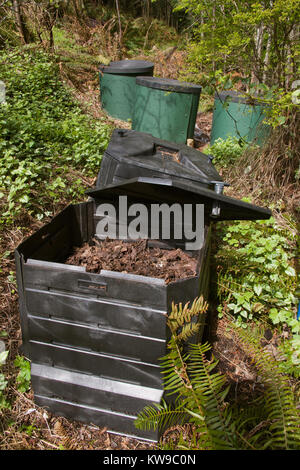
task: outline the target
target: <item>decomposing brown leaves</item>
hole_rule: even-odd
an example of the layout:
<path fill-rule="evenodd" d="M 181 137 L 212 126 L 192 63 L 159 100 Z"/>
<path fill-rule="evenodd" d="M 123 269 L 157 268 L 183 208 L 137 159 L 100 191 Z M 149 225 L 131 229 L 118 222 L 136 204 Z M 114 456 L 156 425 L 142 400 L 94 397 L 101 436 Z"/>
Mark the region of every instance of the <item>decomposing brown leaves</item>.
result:
<path fill-rule="evenodd" d="M 111 240 L 107 239 L 102 241 L 93 240 L 92 245 L 88 243 L 84 243 L 81 247 L 75 248 L 74 253 L 66 260 L 66 264 L 71 264 L 85 267 L 90 272 L 99 273 L 101 269 L 153 277 L 165 279 L 166 283 L 180 279 L 195 276 L 196 272 L 197 261 L 180 249 L 169 250 L 158 248 L 149 248 L 147 244 L 147 240 L 138 240 L 134 242 L 126 242 L 122 240 Z"/>

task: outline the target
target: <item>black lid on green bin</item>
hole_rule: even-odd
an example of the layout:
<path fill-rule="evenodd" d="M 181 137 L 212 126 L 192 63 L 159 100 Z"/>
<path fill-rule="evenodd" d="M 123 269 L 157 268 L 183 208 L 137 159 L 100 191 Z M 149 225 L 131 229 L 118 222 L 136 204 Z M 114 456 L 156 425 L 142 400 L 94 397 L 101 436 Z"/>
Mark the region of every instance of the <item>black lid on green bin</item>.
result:
<path fill-rule="evenodd" d="M 108 65 L 101 64 L 99 67 L 100 71 L 113 74 L 115 73 L 122 74 L 128 74 L 132 73 L 137 74 L 149 73 L 152 72 L 153 74 L 154 65 L 152 62 L 140 60 L 134 60 L 126 59 L 119 61 L 113 61 Z"/>
<path fill-rule="evenodd" d="M 202 87 L 198 85 L 192 83 L 177 81 L 179 80 L 157 77 L 145 77 L 141 76 L 136 78 L 136 84 L 147 87 L 161 90 L 179 92 L 183 93 L 196 94 L 200 94 Z"/>

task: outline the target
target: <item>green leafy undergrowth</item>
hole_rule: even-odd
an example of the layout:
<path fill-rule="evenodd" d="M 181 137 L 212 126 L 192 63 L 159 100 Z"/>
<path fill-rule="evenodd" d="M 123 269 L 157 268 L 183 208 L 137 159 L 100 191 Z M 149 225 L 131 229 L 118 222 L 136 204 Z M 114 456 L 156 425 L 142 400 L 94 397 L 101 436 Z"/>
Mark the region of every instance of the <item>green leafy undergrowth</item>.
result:
<path fill-rule="evenodd" d="M 23 393 L 29 390 L 30 386 L 31 377 L 31 373 L 30 362 L 25 359 L 25 358 L 21 356 L 17 356 L 14 362 L 14 364 L 19 370 L 16 380 L 17 387 L 19 391 Z"/>
<path fill-rule="evenodd" d="M 15 51 L 2 55 L 1 70 L 1 79 L 5 82 L 7 90 L 7 103 L 0 105 L 0 196 L 6 202 L 1 222 L 9 223 L 24 209 L 32 215 L 42 217 L 52 204 L 63 199 L 73 200 L 83 195 L 85 187 L 80 178 L 82 172 L 88 176 L 95 176 L 99 168 L 103 152 L 107 146 L 111 130 L 103 121 L 94 119 L 84 114 L 67 89 L 60 80 L 58 66 L 54 57 L 40 51 L 30 52 Z"/>
<path fill-rule="evenodd" d="M 275 328 L 287 328 L 290 334 L 283 346 L 286 358 L 291 366 L 290 371 L 296 372 L 300 363 L 300 322 L 296 317 L 297 299 L 295 293 L 298 280 L 294 265 L 296 238 L 292 231 L 279 227 L 274 218 L 264 221 L 247 221 L 235 222 L 230 225 L 226 224 L 221 228 L 223 241 L 216 255 L 218 292 L 220 303 L 218 309 L 220 318 L 224 313 L 228 313 L 234 317 L 237 325 L 247 329 L 248 322 L 263 321 Z"/>
<path fill-rule="evenodd" d="M 4 373 L 0 372 L 0 411 L 4 408 L 8 408 L 11 406 L 10 405 L 6 397 L 6 392 L 8 381 L 7 381 Z M 0 370 L 1 372 L 2 365 L 3 367 L 5 363 L 8 355 L 8 352 L 9 351 L 5 350 L 0 352 Z"/>
<path fill-rule="evenodd" d="M 30 362 L 21 356 L 17 356 L 14 362 L 14 364 L 18 371 L 15 381 L 16 386 L 19 391 L 23 393 L 27 392 L 29 390 L 31 381 L 31 375 Z M 1 371 L 1 368 L 5 365 L 9 352 L 8 350 L 5 350 L 0 353 L 0 411 L 6 408 L 11 408 L 11 403 L 8 397 L 8 380 L 5 373 Z"/>
<path fill-rule="evenodd" d="M 247 143 L 242 141 L 236 137 L 229 137 L 226 139 L 218 138 L 212 145 L 204 149 L 203 152 L 207 154 L 213 155 L 214 159 L 213 162 L 217 167 L 220 166 L 223 168 L 226 168 L 230 166 L 235 164 L 237 160 L 238 160 L 245 151 L 249 147 Z"/>

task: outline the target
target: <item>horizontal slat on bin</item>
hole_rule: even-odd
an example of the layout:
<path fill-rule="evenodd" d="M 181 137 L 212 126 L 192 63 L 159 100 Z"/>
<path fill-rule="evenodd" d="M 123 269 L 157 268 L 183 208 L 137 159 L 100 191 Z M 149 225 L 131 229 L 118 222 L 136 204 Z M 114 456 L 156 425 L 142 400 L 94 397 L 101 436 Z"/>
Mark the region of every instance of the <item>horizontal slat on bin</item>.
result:
<path fill-rule="evenodd" d="M 51 262 L 44 262 L 43 266 L 39 261 L 30 260 L 24 266 L 23 272 L 25 288 L 41 288 L 67 292 L 72 292 L 72 294 L 85 293 L 89 293 L 91 297 L 99 296 L 131 302 L 133 298 L 135 303 L 140 305 L 161 308 L 161 306 L 166 305 L 166 287 L 164 280 L 131 274 L 108 271 L 103 271 L 99 274 L 88 273 L 83 270 L 79 273 L 70 266 L 57 263 L 53 267 Z M 96 283 L 106 283 L 106 289 L 96 290 L 92 285 Z M 85 287 L 81 281 L 85 281 Z M 90 288 L 88 282 L 92 282 Z"/>
<path fill-rule="evenodd" d="M 65 400 L 101 408 L 118 412 L 120 411 L 127 414 L 137 415 L 145 406 L 156 403 L 160 403 L 163 394 L 163 390 L 139 386 L 122 382 L 105 379 L 98 377 L 33 363 L 31 366 L 31 376 L 32 384 L 35 394 L 49 397 L 50 398 L 59 398 Z"/>
<path fill-rule="evenodd" d="M 58 399 L 51 399 L 43 396 L 35 395 L 35 403 L 40 406 L 47 409 L 54 414 L 68 418 L 72 418 L 77 421 L 96 425 L 100 427 L 106 427 L 110 431 L 120 434 L 124 434 L 133 437 L 148 439 L 156 442 L 158 438 L 157 432 L 153 431 L 141 431 L 134 426 L 134 422 L 136 417 L 120 413 L 111 412 L 94 407 L 82 405 Z"/>
<path fill-rule="evenodd" d="M 166 335 L 166 311 L 152 309 L 135 305 L 130 305 L 111 299 L 90 298 L 86 296 L 59 293 L 48 291 L 28 289 L 25 292 L 26 305 L 28 313 L 38 316 L 50 317 L 50 315 L 56 318 L 69 320 L 74 322 L 98 325 L 107 328 L 117 329 L 126 332 L 131 332 L 145 336 L 154 337 L 160 339 L 164 339 Z"/>
<path fill-rule="evenodd" d="M 46 342 L 54 342 L 76 347 L 89 348 L 93 351 L 102 353 L 118 355 L 125 357 L 134 359 L 153 364 L 159 364 L 159 359 L 166 354 L 166 341 L 130 334 L 118 331 L 95 326 L 89 326 L 76 323 L 51 319 L 45 319 L 33 316 L 29 316 L 29 328 L 31 340 Z"/>
<path fill-rule="evenodd" d="M 161 367 L 143 362 L 130 360 L 122 357 L 107 355 L 85 350 L 54 344 L 49 344 L 36 341 L 30 341 L 31 360 L 38 363 L 51 365 L 64 368 L 71 370 L 99 376 L 111 379 L 134 383 L 144 386 L 158 388 L 162 386 L 162 380 Z"/>

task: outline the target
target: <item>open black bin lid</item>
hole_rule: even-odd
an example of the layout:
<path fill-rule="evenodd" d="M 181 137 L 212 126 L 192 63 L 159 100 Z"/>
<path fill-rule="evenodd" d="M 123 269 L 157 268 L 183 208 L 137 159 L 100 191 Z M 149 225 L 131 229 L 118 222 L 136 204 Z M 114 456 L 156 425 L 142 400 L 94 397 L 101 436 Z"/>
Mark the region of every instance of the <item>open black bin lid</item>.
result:
<path fill-rule="evenodd" d="M 134 74 L 153 73 L 154 68 L 154 64 L 151 62 L 139 60 L 134 60 L 126 59 L 128 60 L 113 61 L 108 65 L 100 64 L 99 68 L 101 72 L 115 74 L 128 74 L 132 73 Z"/>
<path fill-rule="evenodd" d="M 147 87 L 172 92 L 176 92 L 194 94 L 200 94 L 202 89 L 201 85 L 192 84 L 194 83 L 183 82 L 173 79 L 164 78 L 158 77 L 141 77 L 136 77 L 136 84 Z"/>
<path fill-rule="evenodd" d="M 103 187 L 109 184 L 117 183 L 137 177 L 174 178 L 189 182 L 192 181 L 209 186 L 213 185 L 218 181 L 222 182 L 222 179 L 212 163 L 210 156 L 202 153 L 184 144 L 178 144 L 156 138 L 147 133 L 143 133 L 132 130 L 116 129 L 113 133 L 108 146 L 104 154 L 101 164 L 101 168 L 97 180 L 97 186 Z"/>
<path fill-rule="evenodd" d="M 190 204 L 204 204 L 206 214 L 214 220 L 245 220 L 268 219 L 272 215 L 269 209 L 260 207 L 234 198 L 229 197 L 191 182 L 187 183 L 183 183 L 169 179 L 163 179 L 139 177 L 120 184 L 109 185 L 104 188 L 97 188 L 86 191 L 86 194 L 96 199 L 104 198 L 114 196 L 126 195 L 132 198 L 159 203 L 174 203 L 176 202 Z"/>

